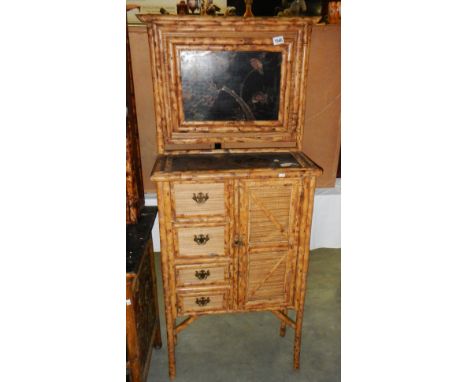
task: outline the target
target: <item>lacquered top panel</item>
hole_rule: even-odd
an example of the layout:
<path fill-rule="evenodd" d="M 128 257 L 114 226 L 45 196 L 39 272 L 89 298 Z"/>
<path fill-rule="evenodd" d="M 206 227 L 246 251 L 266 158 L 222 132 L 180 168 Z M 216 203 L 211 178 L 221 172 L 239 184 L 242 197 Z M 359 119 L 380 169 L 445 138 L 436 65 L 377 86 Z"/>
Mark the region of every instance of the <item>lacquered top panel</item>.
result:
<path fill-rule="evenodd" d="M 293 155 L 289 153 L 240 153 L 236 154 L 188 155 L 179 155 L 170 157 L 170 171 L 195 171 L 218 170 L 232 170 L 251 169 L 264 168 L 268 169 L 291 168 L 302 168 L 301 164 L 297 161 Z"/>

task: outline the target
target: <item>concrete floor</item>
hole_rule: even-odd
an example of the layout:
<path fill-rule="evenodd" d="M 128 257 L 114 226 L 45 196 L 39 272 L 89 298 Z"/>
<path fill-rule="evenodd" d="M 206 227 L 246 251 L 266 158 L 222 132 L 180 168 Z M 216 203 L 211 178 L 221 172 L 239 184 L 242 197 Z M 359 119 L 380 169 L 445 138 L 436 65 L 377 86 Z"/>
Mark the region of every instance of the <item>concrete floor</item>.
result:
<path fill-rule="evenodd" d="M 301 368 L 297 371 L 293 369 L 293 331 L 288 326 L 285 338 L 279 336 L 280 321 L 269 312 L 238 314 L 227 314 L 201 317 L 178 335 L 178 343 L 176 347 L 176 382 L 202 382 L 256 381 L 281 382 L 286 381 L 331 382 L 340 381 L 340 249 L 318 249 L 311 252 L 302 341 Z M 152 360 L 148 376 L 148 382 L 169 381 L 165 325 L 162 293 L 161 278 L 158 274 L 158 289 L 161 314 L 161 327 L 163 347 L 153 351 Z"/>

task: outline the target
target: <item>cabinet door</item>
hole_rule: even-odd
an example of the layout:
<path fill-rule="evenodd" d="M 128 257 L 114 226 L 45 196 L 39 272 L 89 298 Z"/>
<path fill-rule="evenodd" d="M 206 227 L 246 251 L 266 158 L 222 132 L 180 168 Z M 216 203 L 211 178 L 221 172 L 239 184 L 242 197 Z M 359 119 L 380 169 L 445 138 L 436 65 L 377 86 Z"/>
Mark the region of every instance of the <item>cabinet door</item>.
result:
<path fill-rule="evenodd" d="M 237 246 L 239 255 L 239 305 L 245 308 L 254 307 L 280 307 L 292 304 L 294 288 L 294 277 L 297 259 L 298 247 L 298 213 L 300 194 L 301 179 L 248 180 L 239 181 L 239 213 Z"/>

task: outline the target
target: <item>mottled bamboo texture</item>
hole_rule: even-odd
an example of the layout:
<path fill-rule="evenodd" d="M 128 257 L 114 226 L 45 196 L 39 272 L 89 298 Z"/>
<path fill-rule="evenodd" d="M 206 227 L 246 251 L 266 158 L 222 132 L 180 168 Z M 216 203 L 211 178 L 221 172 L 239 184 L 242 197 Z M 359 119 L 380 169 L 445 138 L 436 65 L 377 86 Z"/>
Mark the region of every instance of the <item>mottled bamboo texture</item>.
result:
<path fill-rule="evenodd" d="M 154 85 L 158 156 L 150 179 L 156 183 L 161 244 L 161 265 L 163 281 L 170 379 L 176 377 L 175 354 L 177 335 L 201 315 L 261 311 L 271 311 L 280 321 L 280 335 L 284 336 L 287 325 L 294 329 L 294 367 L 299 368 L 300 349 L 310 241 L 310 232 L 315 180 L 323 171 L 301 151 L 304 114 L 304 97 L 308 50 L 311 28 L 310 20 L 303 18 L 278 19 L 258 18 L 254 19 L 187 17 L 140 15 L 140 19 L 148 24 Z M 279 121 L 187 122 L 183 120 L 178 52 L 182 49 L 213 50 L 257 50 L 282 52 L 283 57 Z M 260 166 L 253 156 L 240 168 L 232 168 L 226 158 L 233 152 L 251 151 L 272 153 L 272 161 L 279 163 L 278 152 L 291 152 L 292 166 Z M 180 153 L 212 154 L 227 153 L 218 157 L 209 168 L 195 168 Z M 283 35 L 284 44 L 273 45 L 272 37 Z M 288 310 L 297 312 L 295 321 L 288 317 Z M 192 145 L 206 143 L 206 150 L 202 151 Z M 222 150 L 213 150 L 215 141 L 222 144 Z M 178 158 L 177 172 L 173 170 L 174 158 Z M 187 317 L 181 324 L 175 324 L 178 317 Z"/>
<path fill-rule="evenodd" d="M 300 345 L 308 263 L 311 217 L 315 179 L 320 173 L 320 168 L 307 164 L 301 171 L 285 169 L 268 171 L 264 169 L 258 177 L 256 172 L 248 174 L 228 174 L 222 171 L 192 172 L 189 179 L 176 178 L 171 172 L 152 173 L 156 179 L 158 202 L 160 209 L 161 258 L 169 354 L 169 373 L 171 378 L 175 377 L 175 355 L 176 335 L 200 315 L 256 311 L 272 311 L 281 321 L 280 335 L 284 335 L 287 324 L 295 330 L 294 355 L 294 366 L 299 368 Z M 201 192 L 209 198 L 200 204 L 188 192 L 178 192 L 194 185 L 194 194 Z M 287 309 L 296 311 L 296 321 L 291 320 L 287 315 Z M 176 317 L 190 317 L 180 325 L 175 325 Z M 212 208 L 203 209 L 203 203 L 208 203 L 211 198 L 215 201 Z M 224 201 L 223 210 L 219 210 L 218 202 L 220 198 Z M 210 238 L 203 243 L 198 240 L 199 235 Z"/>
<path fill-rule="evenodd" d="M 223 150 L 255 151 L 259 149 L 274 151 L 301 150 L 302 144 L 308 52 L 313 22 L 308 18 L 266 18 L 244 19 L 233 17 L 225 17 L 160 16 L 144 14 L 138 16 L 148 27 L 154 89 L 155 114 L 157 131 L 157 149 L 159 153 L 188 151 L 195 152 L 214 150 L 214 143 L 220 143 Z M 209 51 L 250 51 L 279 52 L 282 56 L 279 113 L 277 121 L 185 121 L 182 103 L 182 90 L 180 70 L 180 51 L 187 49 Z M 273 37 L 282 36 L 285 43 L 273 45 Z M 197 148 L 199 144 L 206 145 L 204 151 Z"/>
<path fill-rule="evenodd" d="M 157 299 L 157 289 L 153 248 L 153 244 L 151 238 L 146 245 L 143 257 L 141 260 L 139 268 L 135 273 L 127 273 L 126 280 L 126 297 L 127 301 L 126 314 L 126 328 L 127 348 L 128 366 L 130 370 L 132 381 L 139 382 L 145 381 L 149 368 L 153 346 L 159 349 L 162 345 L 160 329 L 159 314 L 159 309 Z"/>
<path fill-rule="evenodd" d="M 130 49 L 128 37 L 128 26 L 127 29 L 127 42 L 126 81 L 127 110 L 126 125 L 126 224 L 137 224 L 141 208 L 144 204 L 144 193 L 142 177 L 141 160 L 136 112 L 131 61 L 130 53 Z"/>

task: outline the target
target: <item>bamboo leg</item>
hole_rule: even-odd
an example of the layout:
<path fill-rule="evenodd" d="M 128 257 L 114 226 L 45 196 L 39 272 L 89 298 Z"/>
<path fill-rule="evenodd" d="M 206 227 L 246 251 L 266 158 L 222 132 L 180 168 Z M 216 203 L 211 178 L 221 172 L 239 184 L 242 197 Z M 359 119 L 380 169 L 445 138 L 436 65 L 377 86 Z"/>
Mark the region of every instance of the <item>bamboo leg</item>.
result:
<path fill-rule="evenodd" d="M 167 275 L 167 267 L 166 258 L 163 256 L 161 256 L 161 260 L 163 272 L 164 293 L 165 313 L 166 322 L 167 344 L 168 356 L 169 376 L 172 381 L 176 376 L 175 357 L 175 344 L 176 340 L 175 331 L 175 319 L 173 316 L 171 306 L 171 298 L 169 290 L 169 281 Z"/>
<path fill-rule="evenodd" d="M 173 328 L 174 321 L 171 316 L 171 310 L 166 308 L 166 318 L 167 340 L 168 355 L 169 371 L 169 376 L 172 381 L 176 375 L 175 362 L 175 343 L 176 339 L 174 327 Z M 167 306 L 169 305 L 169 298 L 165 298 Z"/>
<path fill-rule="evenodd" d="M 303 313 L 304 307 L 302 303 L 296 314 L 296 325 L 295 329 L 294 346 L 294 368 L 299 370 L 300 366 L 300 357 L 301 345 L 302 333 Z"/>
<path fill-rule="evenodd" d="M 173 323 L 174 327 L 173 325 L 174 329 L 174 345 L 177 346 L 177 339 L 178 339 L 176 327 L 177 327 L 176 322 L 176 320 L 174 320 L 174 325 Z"/>
<path fill-rule="evenodd" d="M 165 308 L 166 328 L 167 338 L 168 361 L 169 371 L 169 376 L 172 381 L 176 375 L 175 358 L 175 344 L 176 340 L 175 329 L 175 320 L 172 316 L 172 309 L 170 309 L 170 296 L 167 289 L 164 292 Z M 163 282 L 167 282 L 167 278 L 164 279 L 163 275 Z"/>
<path fill-rule="evenodd" d="M 286 330 L 286 323 L 283 321 L 281 321 L 280 328 L 280 336 L 283 337 L 285 336 Z M 284 315 L 287 315 L 288 311 L 289 310 L 285 309 L 281 311 Z"/>
<path fill-rule="evenodd" d="M 170 308 L 170 297 L 168 293 L 164 293 L 164 298 L 166 307 L 165 312 L 166 323 L 167 343 L 168 356 L 169 374 L 170 379 L 173 380 L 176 374 L 175 361 L 175 343 L 176 339 L 175 333 L 175 329 L 174 325 L 175 321 L 172 317 L 172 312 Z"/>
<path fill-rule="evenodd" d="M 294 368 L 299 370 L 300 364 L 300 356 L 304 308 L 309 261 L 310 251 L 309 253 L 310 243 L 310 230 L 306 230 L 305 235 L 300 238 L 300 242 L 304 251 L 299 262 L 298 267 L 299 293 L 296 298 L 296 319 L 294 345 Z M 311 177 L 309 181 L 304 183 L 305 187 L 304 191 L 304 195 L 311 195 L 306 203 L 304 204 L 303 217 L 305 221 L 304 227 L 311 227 L 313 207 L 315 183 L 315 177 Z"/>
<path fill-rule="evenodd" d="M 168 201 L 169 187 L 168 183 L 157 183 L 157 195 L 160 214 L 159 219 L 161 247 L 161 264 L 165 309 L 167 339 L 168 359 L 169 376 L 172 381 L 176 376 L 175 353 L 175 328 L 174 326 L 176 317 L 175 302 L 172 305 L 172 299 L 176 298 L 171 294 L 175 293 L 175 287 L 171 289 L 173 280 L 170 279 L 170 270 L 171 268 L 170 259 L 172 252 L 172 243 L 170 237 L 167 232 L 168 219 L 167 212 L 165 213 L 162 211 L 170 211 L 170 205 Z"/>

